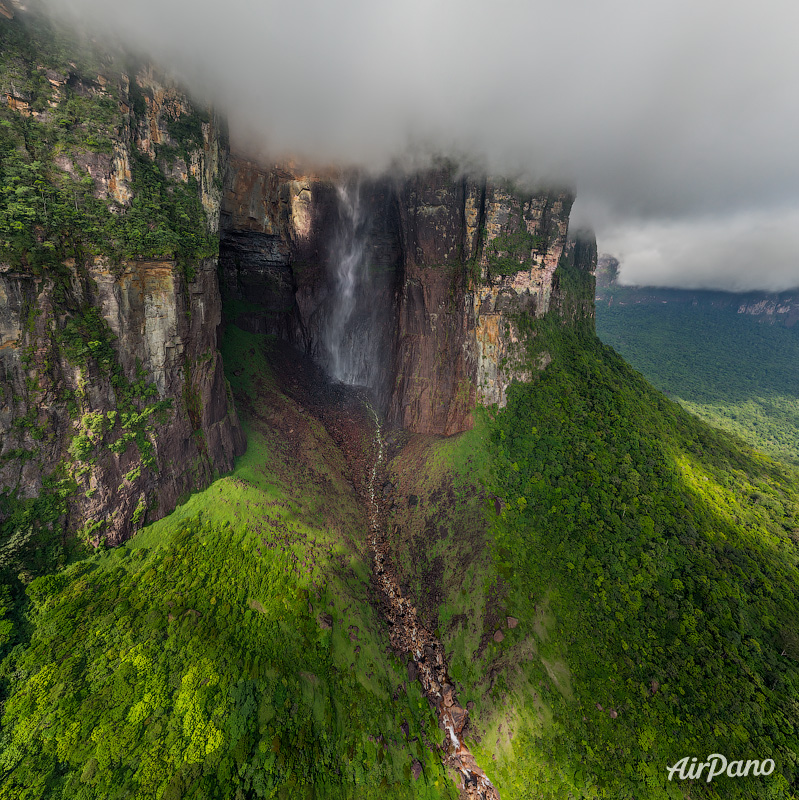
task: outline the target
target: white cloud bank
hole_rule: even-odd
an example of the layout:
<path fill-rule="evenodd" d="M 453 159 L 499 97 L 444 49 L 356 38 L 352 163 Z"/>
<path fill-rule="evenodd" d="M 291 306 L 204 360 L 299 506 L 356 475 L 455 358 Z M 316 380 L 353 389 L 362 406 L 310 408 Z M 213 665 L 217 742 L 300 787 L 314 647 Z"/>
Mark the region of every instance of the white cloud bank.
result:
<path fill-rule="evenodd" d="M 435 150 L 476 154 L 498 172 L 520 172 L 577 186 L 581 221 L 593 222 L 603 250 L 622 249 L 625 276 L 648 282 L 707 281 L 707 285 L 781 287 L 799 285 L 799 249 L 791 222 L 799 205 L 799 46 L 799 4 L 782 0 L 602 0 L 402 0 L 225 0 L 46 0 L 55 10 L 78 16 L 81 25 L 131 41 L 177 72 L 183 81 L 209 94 L 230 116 L 235 137 L 275 154 L 289 152 L 322 160 L 344 160 L 379 166 L 421 142 Z"/>

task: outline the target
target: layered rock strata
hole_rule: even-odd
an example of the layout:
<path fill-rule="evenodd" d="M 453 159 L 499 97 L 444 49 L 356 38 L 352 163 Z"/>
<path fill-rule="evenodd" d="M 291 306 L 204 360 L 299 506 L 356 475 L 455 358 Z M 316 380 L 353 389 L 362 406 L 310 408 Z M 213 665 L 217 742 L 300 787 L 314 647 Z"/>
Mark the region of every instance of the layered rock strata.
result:
<path fill-rule="evenodd" d="M 13 131 L 18 115 L 29 112 L 30 142 L 60 136 L 51 161 L 41 173 L 43 203 L 30 205 L 35 236 L 18 246 L 13 229 L 0 231 L 5 247 L 0 254 L 0 497 L 0 516 L 26 526 L 78 531 L 86 541 L 117 544 L 146 523 L 169 513 L 181 499 L 231 468 L 246 446 L 223 372 L 216 335 L 222 318 L 215 249 L 227 152 L 223 127 L 213 113 L 200 111 L 181 90 L 146 66 L 124 70 L 125 57 L 101 52 L 93 63 L 105 65 L 102 72 L 92 72 L 85 62 L 52 63 L 55 56 L 37 50 L 37 38 L 47 23 L 25 13 L 6 24 L 37 31 L 13 63 L 16 73 L 0 76 Z M 76 211 L 74 227 L 51 225 L 51 216 L 65 195 Z M 85 109 L 67 134 L 54 133 L 56 122 L 73 101 Z M 28 109 L 11 102 L 16 92 L 22 95 Z M 184 220 L 194 207 L 197 215 L 188 229 Z M 64 258 L 49 258 L 41 242 Z M 18 150 L 33 165 L 34 155 Z M 188 210 L 174 211 L 179 199 Z M 106 248 L 101 230 L 109 230 Z M 191 250 L 185 238 L 198 242 Z"/>
<path fill-rule="evenodd" d="M 476 404 L 505 404 L 507 387 L 515 380 L 527 380 L 540 365 L 530 364 L 518 322 L 520 316 L 541 317 L 551 309 L 567 308 L 558 298 L 556 271 L 567 249 L 568 219 L 573 197 L 566 191 L 524 191 L 504 181 L 464 176 L 446 165 L 413 174 L 361 180 L 363 200 L 372 221 L 365 246 L 382 281 L 368 302 L 379 309 L 382 374 L 379 400 L 391 423 L 415 432 L 449 435 L 471 427 Z M 334 267 L 329 247 L 336 221 L 336 185 L 347 177 L 333 174 L 304 174 L 284 166 L 263 167 L 234 156 L 230 162 L 223 205 L 222 286 L 224 297 L 239 301 L 235 316 L 236 324 L 283 337 L 323 361 L 322 342 L 333 296 L 330 276 Z M 570 262 L 589 277 L 594 269 L 595 251 L 588 245 L 574 243 L 570 248 L 580 256 Z"/>

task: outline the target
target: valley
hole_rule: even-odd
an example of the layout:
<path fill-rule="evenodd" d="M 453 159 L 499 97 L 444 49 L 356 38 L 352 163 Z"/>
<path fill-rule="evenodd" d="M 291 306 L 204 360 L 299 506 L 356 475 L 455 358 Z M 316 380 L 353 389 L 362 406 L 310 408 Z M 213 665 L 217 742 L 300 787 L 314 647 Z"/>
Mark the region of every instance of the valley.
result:
<path fill-rule="evenodd" d="M 659 389 L 705 421 L 739 436 L 748 443 L 778 459 L 799 464 L 799 329 L 796 324 L 799 313 L 799 301 L 794 291 L 772 296 L 765 293 L 744 294 L 621 286 L 609 281 L 600 268 L 597 292 L 597 328 L 600 338 L 615 349 Z"/>
<path fill-rule="evenodd" d="M 652 386 L 595 334 L 596 240 L 590 231 L 570 230 L 571 191 L 486 174 L 444 156 L 382 173 L 260 160 L 231 146 L 225 121 L 149 63 L 2 0 L 0 26 L 0 247 L 0 800 L 456 800 L 609 800 L 790 800 L 799 790 L 799 477 L 795 469 L 706 424 Z M 670 765 L 711 754 L 775 762 L 770 774 L 670 781 Z"/>

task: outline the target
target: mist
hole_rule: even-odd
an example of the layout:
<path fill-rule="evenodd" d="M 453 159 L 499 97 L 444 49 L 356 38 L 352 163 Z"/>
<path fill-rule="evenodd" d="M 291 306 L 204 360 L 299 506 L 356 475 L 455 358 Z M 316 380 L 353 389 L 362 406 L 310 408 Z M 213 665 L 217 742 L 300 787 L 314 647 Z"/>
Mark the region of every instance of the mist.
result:
<path fill-rule="evenodd" d="M 575 186 L 578 196 L 574 223 L 595 228 L 601 249 L 620 258 L 622 280 L 675 286 L 780 290 L 799 286 L 799 159 L 795 156 L 799 134 L 799 49 L 795 44 L 799 10 L 789 2 L 654 2 L 566 0 L 485 3 L 474 0 L 411 0 L 391 4 L 369 0 L 210 3 L 205 0 L 47 0 L 50 7 L 103 36 L 115 37 L 147 53 L 196 93 L 207 98 L 229 117 L 234 146 L 278 159 L 287 155 L 316 162 L 347 162 L 378 170 L 399 159 L 435 152 L 476 160 L 493 173 L 517 176 L 541 183 Z"/>

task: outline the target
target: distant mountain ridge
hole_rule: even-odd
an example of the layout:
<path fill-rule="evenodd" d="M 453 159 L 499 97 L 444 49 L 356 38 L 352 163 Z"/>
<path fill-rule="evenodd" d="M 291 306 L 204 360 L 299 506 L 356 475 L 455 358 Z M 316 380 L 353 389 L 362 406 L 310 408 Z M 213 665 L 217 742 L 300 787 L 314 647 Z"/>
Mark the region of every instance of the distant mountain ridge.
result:
<path fill-rule="evenodd" d="M 758 317 L 760 321 L 792 327 L 799 322 L 799 288 L 781 293 L 755 292 L 736 292 L 716 290 L 686 289 L 619 284 L 618 279 L 619 261 L 606 253 L 599 256 L 596 274 L 596 305 L 627 304 L 644 304 L 683 303 L 718 308 L 736 307 L 738 313 Z"/>
<path fill-rule="evenodd" d="M 596 333 L 661 390 L 702 419 L 738 435 L 770 455 L 796 464 L 799 460 L 799 291 L 769 294 L 764 292 L 737 293 L 708 290 L 694 290 L 618 285 L 618 261 L 605 254 L 598 259 L 596 302 Z"/>

